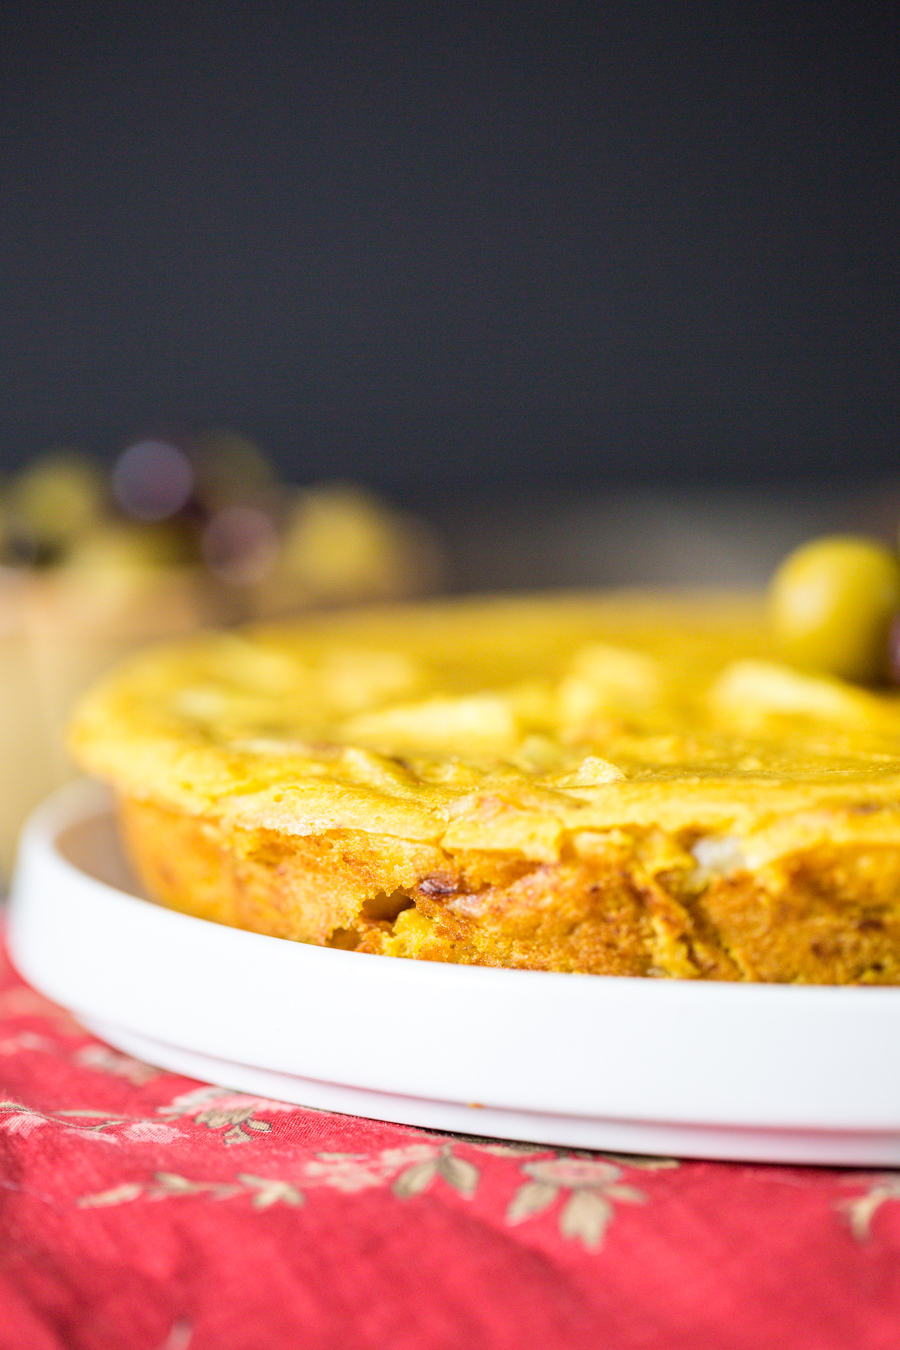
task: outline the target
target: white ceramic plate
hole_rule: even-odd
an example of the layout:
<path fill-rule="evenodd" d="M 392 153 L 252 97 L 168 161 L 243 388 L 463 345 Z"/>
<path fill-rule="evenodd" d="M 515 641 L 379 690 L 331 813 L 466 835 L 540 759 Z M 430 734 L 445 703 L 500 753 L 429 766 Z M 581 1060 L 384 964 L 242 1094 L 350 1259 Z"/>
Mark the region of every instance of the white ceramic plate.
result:
<path fill-rule="evenodd" d="M 12 955 L 25 977 L 112 1044 L 169 1069 L 245 1091 L 310 1106 L 441 1129 L 603 1150 L 757 1160 L 864 1165 L 900 1165 L 900 989 L 727 984 L 569 975 L 424 963 L 325 949 L 249 933 L 168 911 L 142 898 L 119 851 L 108 798 L 98 786 L 82 782 L 63 790 L 38 810 L 24 833 L 12 896 L 10 934 Z"/>

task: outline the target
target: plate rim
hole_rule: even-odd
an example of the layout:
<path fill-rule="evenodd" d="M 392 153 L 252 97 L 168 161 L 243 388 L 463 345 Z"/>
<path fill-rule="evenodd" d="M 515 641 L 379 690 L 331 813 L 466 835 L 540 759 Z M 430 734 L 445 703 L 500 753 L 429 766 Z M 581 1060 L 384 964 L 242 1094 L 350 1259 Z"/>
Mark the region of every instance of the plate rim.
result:
<path fill-rule="evenodd" d="M 319 1040 L 262 1061 L 235 1017 L 221 1036 L 183 990 L 174 990 L 192 1030 L 179 1044 L 187 1051 L 319 1083 L 456 1106 L 479 1102 L 495 1113 L 554 1115 L 553 1091 L 566 1084 L 565 1098 L 556 1098 L 555 1113 L 561 1122 L 652 1125 L 683 1135 L 686 1129 L 809 1135 L 810 1161 L 870 1161 L 881 1137 L 885 1162 L 900 1162 L 900 1083 L 894 1084 L 892 1048 L 900 1042 L 900 987 L 776 985 L 591 976 L 422 962 L 315 947 L 219 925 L 158 906 L 100 880 L 62 856 L 55 843 L 62 831 L 110 812 L 109 791 L 86 779 L 57 792 L 33 814 L 24 832 L 13 885 L 9 932 L 12 958 L 32 984 L 95 1024 L 178 1046 L 180 1040 L 154 1003 L 146 975 L 135 965 L 136 993 L 110 967 L 117 941 L 128 931 L 148 934 L 179 979 L 188 971 L 177 948 L 203 951 L 238 973 L 254 950 L 273 978 L 272 1006 L 284 1019 L 295 1009 L 320 1012 Z M 359 1033 L 329 989 L 362 985 L 370 998 L 387 1000 L 389 1010 L 372 1009 L 374 1019 L 417 1014 L 426 1030 L 405 1023 L 415 1045 L 442 1031 L 427 1000 L 453 1015 L 454 999 L 488 1006 L 492 998 L 511 1003 L 522 1022 L 519 1039 L 532 1036 L 532 1059 L 516 1043 L 517 1026 L 481 1027 L 480 1052 L 499 1075 L 493 1100 L 483 1090 L 490 1074 L 477 1057 L 451 1056 L 449 1041 L 435 1052 L 446 1059 L 415 1076 L 392 1049 L 391 1069 L 350 1053 L 350 1037 Z M 797 1062 L 781 1065 L 752 1111 L 752 1092 L 740 1096 L 741 1066 L 727 1063 L 728 1027 L 756 1055 L 779 1052 L 779 1018 L 803 1022 L 808 1033 L 822 1022 L 842 1040 L 835 1052 L 836 1077 L 856 1081 L 823 1083 L 818 1099 L 807 1072 L 807 1106 L 791 1075 L 803 1077 L 802 1036 L 792 1048 Z M 697 1053 L 719 1058 L 723 1097 L 717 1110 L 707 1064 L 706 1093 L 690 1103 L 690 1084 L 681 1092 L 649 1038 L 670 1033 L 668 1023 L 682 1023 L 701 1039 Z M 637 1018 L 643 1028 L 622 1030 L 634 1053 L 647 1052 L 659 1078 L 648 1086 L 596 1026 L 586 1027 L 584 1054 L 545 1035 L 531 1003 L 570 1029 L 578 1017 Z M 62 943 L 40 927 L 50 918 L 77 935 L 79 914 L 90 917 L 95 944 L 103 922 L 119 928 L 106 955 L 85 952 L 99 987 L 92 992 L 67 969 Z M 831 1160 L 811 1147 L 821 1134 L 866 1139 L 868 1152 L 848 1156 L 843 1144 Z M 872 1030 L 881 1041 L 860 1068 L 846 1023 Z M 510 1077 L 531 1064 L 539 1082 L 515 1088 Z M 341 1071 L 323 1072 L 329 1047 Z M 830 1061 L 814 1038 L 809 1044 L 826 1067 Z M 689 1056 L 670 1035 L 674 1052 L 689 1066 Z M 290 989 L 290 980 L 307 980 L 311 990 Z M 504 1082 L 503 1049 L 513 1056 Z M 753 1039 L 754 1019 L 769 1029 Z M 479 1091 L 465 1092 L 465 1081 L 480 1081 Z M 791 1027 L 785 1028 L 780 1044 L 791 1046 Z M 590 1081 L 579 1085 L 569 1081 L 579 1071 Z M 753 1157 L 746 1149 L 718 1156 Z M 602 1083 L 603 1072 L 624 1081 Z M 331 1020 L 322 1030 L 322 1006 Z M 198 1026 L 207 1040 L 197 1044 Z"/>

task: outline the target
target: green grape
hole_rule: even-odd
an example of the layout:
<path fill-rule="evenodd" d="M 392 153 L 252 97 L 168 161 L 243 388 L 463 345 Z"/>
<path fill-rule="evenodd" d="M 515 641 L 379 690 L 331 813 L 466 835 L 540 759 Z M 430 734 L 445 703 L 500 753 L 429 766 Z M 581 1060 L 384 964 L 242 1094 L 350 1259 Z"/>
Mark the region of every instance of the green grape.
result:
<path fill-rule="evenodd" d="M 786 659 L 801 668 L 863 683 L 883 681 L 888 672 L 888 633 L 894 616 L 900 611 L 900 563 L 893 551 L 877 540 L 854 536 L 827 536 L 808 542 L 789 555 L 775 573 L 770 586 L 770 607 L 773 625 Z"/>

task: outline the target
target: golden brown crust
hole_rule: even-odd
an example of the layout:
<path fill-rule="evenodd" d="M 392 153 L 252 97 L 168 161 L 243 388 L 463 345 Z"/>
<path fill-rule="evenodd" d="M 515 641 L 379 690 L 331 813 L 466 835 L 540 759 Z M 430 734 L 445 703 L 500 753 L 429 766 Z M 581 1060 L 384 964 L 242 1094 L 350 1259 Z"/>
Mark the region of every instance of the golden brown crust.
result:
<path fill-rule="evenodd" d="M 885 846 L 874 850 L 824 847 L 795 855 L 753 877 L 746 873 L 716 880 L 697 903 L 738 965 L 740 978 L 760 981 L 841 984 L 851 983 L 900 984 L 900 849 Z"/>
<path fill-rule="evenodd" d="M 128 851 L 148 891 L 168 906 L 199 917 L 279 937 L 379 954 L 466 964 L 617 975 L 813 983 L 900 984 L 900 882 L 900 856 L 848 849 L 799 855 L 755 878 L 745 872 L 709 879 L 698 891 L 689 871 L 674 869 L 649 878 L 635 858 L 619 853 L 534 864 L 474 854 L 450 856 L 433 847 L 346 831 L 314 836 L 279 836 L 267 831 L 223 831 L 214 823 L 134 799 L 123 799 L 119 810 Z"/>

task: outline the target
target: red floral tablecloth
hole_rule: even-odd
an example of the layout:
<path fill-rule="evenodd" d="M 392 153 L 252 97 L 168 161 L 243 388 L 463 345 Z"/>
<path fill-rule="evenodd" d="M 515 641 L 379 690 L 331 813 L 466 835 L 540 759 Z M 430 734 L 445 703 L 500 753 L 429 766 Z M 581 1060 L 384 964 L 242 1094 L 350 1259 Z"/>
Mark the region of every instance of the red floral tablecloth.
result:
<path fill-rule="evenodd" d="M 615 1157 L 449 1136 L 290 1106 L 196 1083 L 124 1056 L 93 1039 L 70 1016 L 25 985 L 4 958 L 0 962 L 0 1347 L 21 1350 L 475 1350 L 579 1350 L 584 1347 L 618 1350 L 896 1349 L 900 1344 L 900 1174 Z"/>

